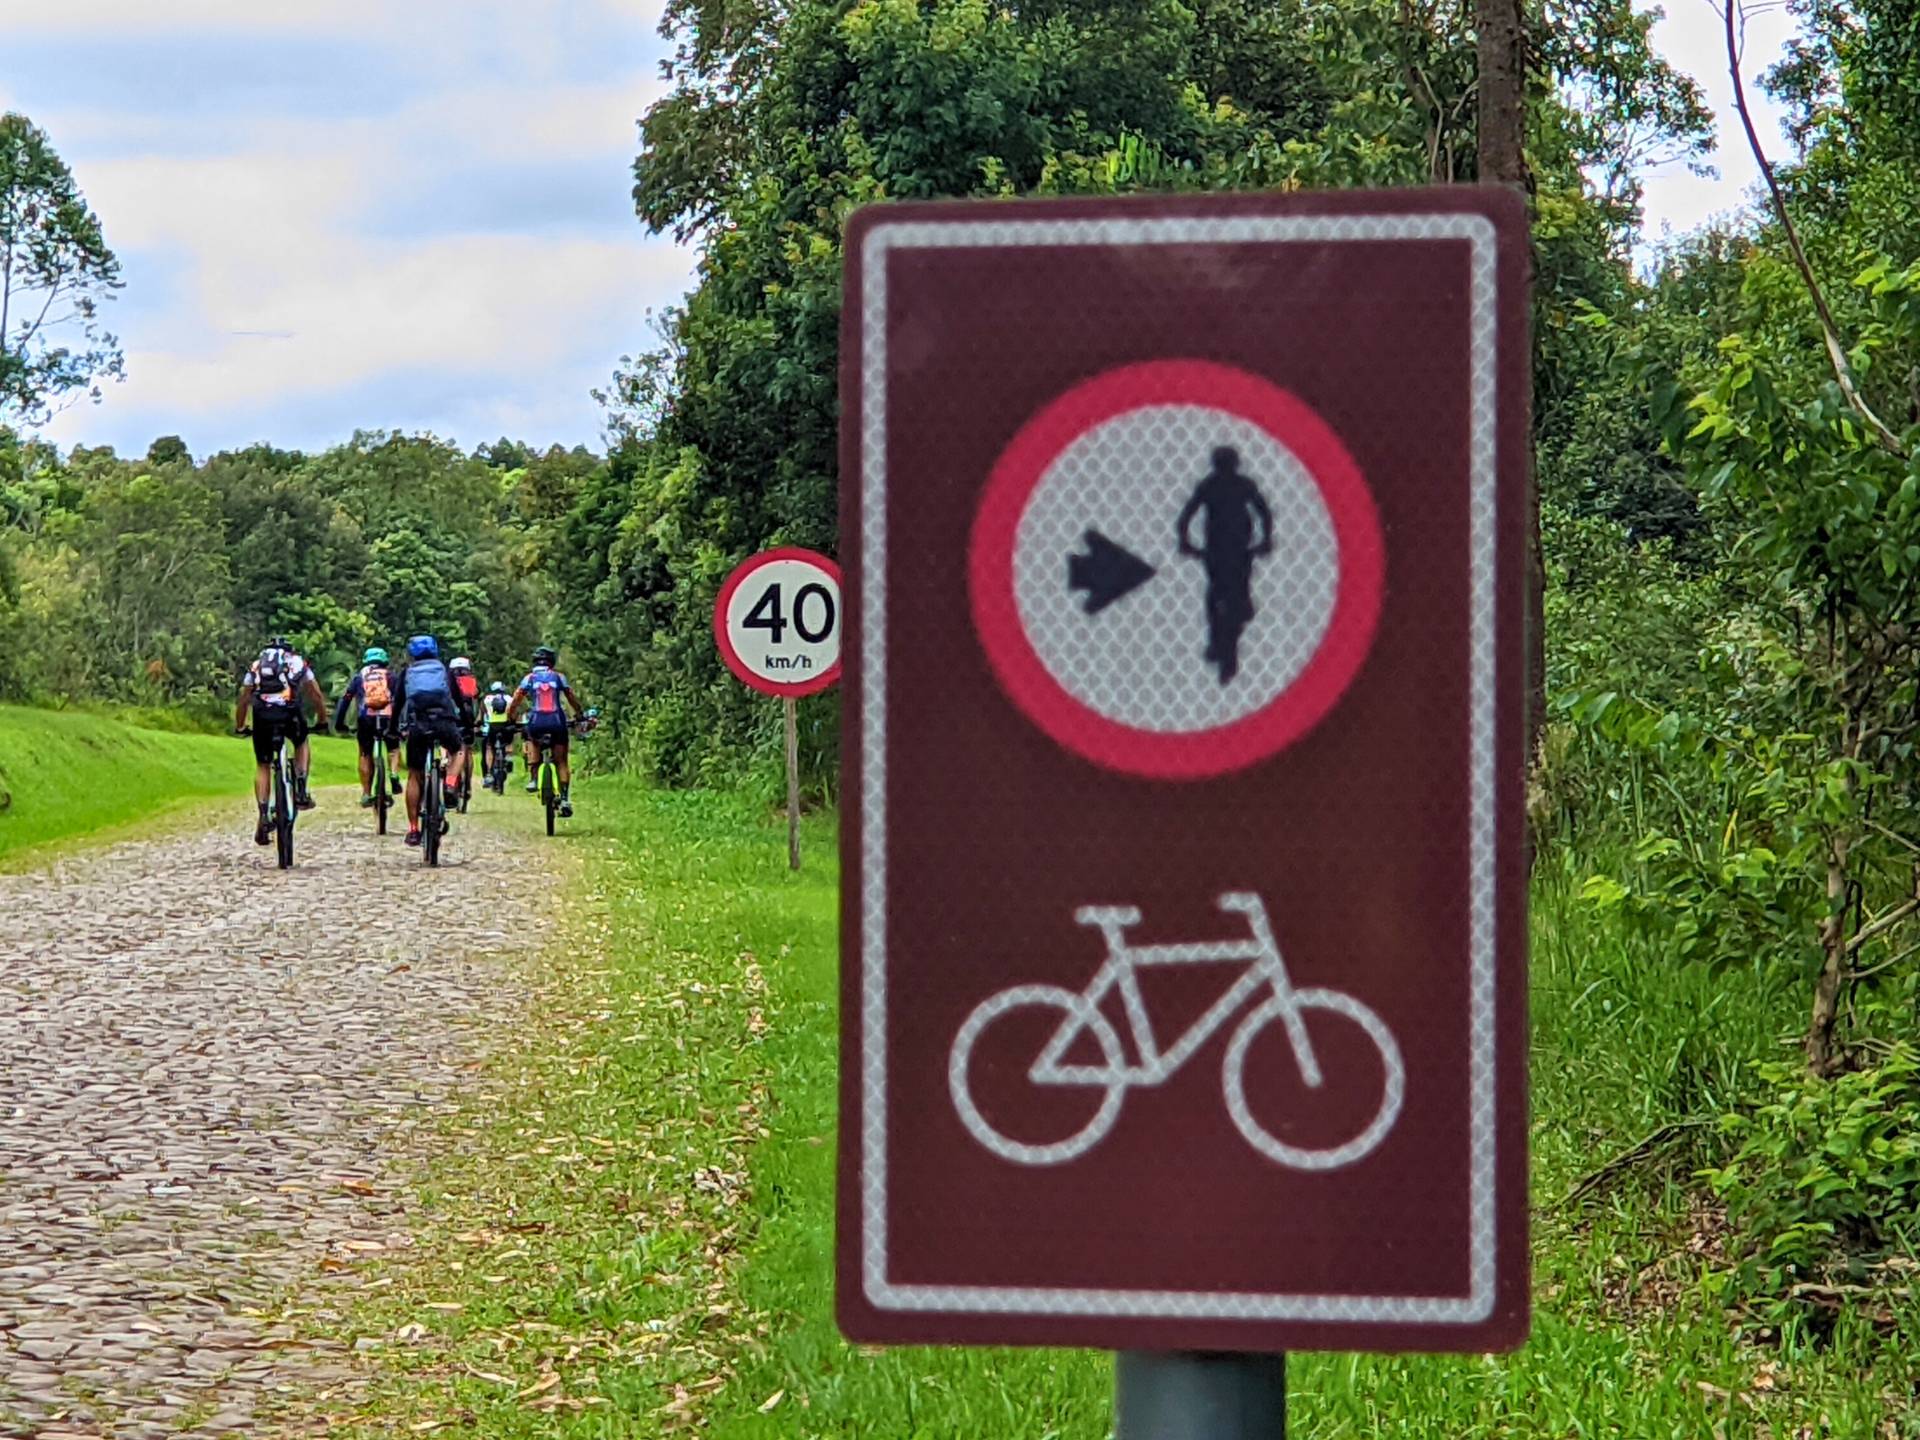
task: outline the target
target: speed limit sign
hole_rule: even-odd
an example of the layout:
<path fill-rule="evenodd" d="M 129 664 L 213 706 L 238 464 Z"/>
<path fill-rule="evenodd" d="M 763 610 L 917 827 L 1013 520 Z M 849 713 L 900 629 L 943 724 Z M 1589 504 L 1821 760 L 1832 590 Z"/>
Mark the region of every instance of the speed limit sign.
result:
<path fill-rule="evenodd" d="M 783 546 L 752 557 L 733 571 L 718 595 L 714 620 L 715 635 L 723 659 L 735 675 L 747 685 L 768 695 L 801 697 L 832 686 L 840 674 L 840 572 L 833 560 L 807 549 Z"/>

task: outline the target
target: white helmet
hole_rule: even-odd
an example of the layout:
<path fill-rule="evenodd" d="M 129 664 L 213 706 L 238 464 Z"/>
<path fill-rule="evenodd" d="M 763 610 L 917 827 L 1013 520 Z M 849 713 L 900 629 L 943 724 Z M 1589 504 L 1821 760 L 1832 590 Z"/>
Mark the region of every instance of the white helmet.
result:
<path fill-rule="evenodd" d="M 460 656 L 452 660 L 449 667 L 451 671 L 458 673 L 472 672 L 473 666 L 469 657 Z"/>

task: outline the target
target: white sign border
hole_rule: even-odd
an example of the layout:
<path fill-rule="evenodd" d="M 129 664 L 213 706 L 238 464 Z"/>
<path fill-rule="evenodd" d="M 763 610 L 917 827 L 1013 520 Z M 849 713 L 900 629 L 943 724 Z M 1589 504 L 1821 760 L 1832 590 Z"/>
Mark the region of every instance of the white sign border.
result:
<path fill-rule="evenodd" d="M 865 233 L 861 254 L 861 537 L 860 572 L 861 744 L 861 1134 L 862 1280 L 866 1300 L 878 1309 L 922 1313 L 1183 1320 L 1350 1322 L 1368 1324 L 1469 1325 L 1488 1320 L 1496 1302 L 1496 774 L 1497 304 L 1497 247 L 1493 223 L 1477 212 L 1439 211 L 1424 214 L 929 220 L 879 218 Z M 1470 1218 L 1468 1295 L 1374 1296 L 896 1284 L 887 1278 L 886 1028 L 887 692 L 886 373 L 887 257 L 891 251 L 996 247 L 1315 243 L 1462 240 L 1469 244 L 1470 526 L 1470 857 Z"/>

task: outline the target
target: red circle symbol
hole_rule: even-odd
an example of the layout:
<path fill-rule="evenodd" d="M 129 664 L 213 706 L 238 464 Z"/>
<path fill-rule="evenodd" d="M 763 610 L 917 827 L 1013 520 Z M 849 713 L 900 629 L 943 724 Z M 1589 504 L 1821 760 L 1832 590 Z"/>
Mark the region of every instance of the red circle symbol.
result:
<path fill-rule="evenodd" d="M 815 551 L 799 547 L 779 547 L 748 558 L 729 575 L 717 597 L 712 625 L 721 657 L 735 676 L 750 687 L 768 695 L 797 698 L 825 690 L 838 680 L 841 670 L 839 642 L 842 603 L 840 570 L 835 561 Z M 772 567 L 793 567 L 803 580 L 813 571 L 831 583 L 829 612 L 815 607 L 814 622 L 825 620 L 829 633 L 821 643 L 806 631 L 798 596 L 778 597 L 793 613 L 784 613 L 778 604 L 764 623 L 779 626 L 778 635 L 792 628 L 802 640 L 813 641 L 810 648 L 793 647 L 792 654 L 781 657 L 789 666 L 804 658 L 812 667 L 800 678 L 788 680 L 767 667 L 772 657 L 747 654 L 732 622 L 736 598 L 760 576 L 762 584 L 771 583 L 762 573 Z M 755 611 L 761 599 L 748 589 L 748 613 Z"/>
<path fill-rule="evenodd" d="M 969 588 L 974 625 L 995 675 L 1014 705 L 1063 747 L 1109 769 L 1157 779 L 1200 779 L 1244 769 L 1298 741 L 1325 717 L 1356 676 L 1368 652 L 1380 617 L 1386 555 L 1376 509 L 1359 467 L 1330 427 L 1299 397 L 1245 370 L 1204 360 L 1167 360 L 1116 367 L 1074 387 L 1036 413 L 1005 447 L 990 476 L 974 521 L 969 556 Z M 1149 406 L 1218 411 L 1257 427 L 1298 461 L 1318 493 L 1333 535 L 1337 574 L 1326 626 L 1305 665 L 1259 708 L 1206 729 L 1146 729 L 1103 714 L 1065 687 L 1042 657 L 1024 623 L 1015 588 L 1015 553 L 1022 521 L 1039 486 L 1069 448 L 1098 427 Z M 1287 536 L 1273 539 L 1284 550 Z"/>

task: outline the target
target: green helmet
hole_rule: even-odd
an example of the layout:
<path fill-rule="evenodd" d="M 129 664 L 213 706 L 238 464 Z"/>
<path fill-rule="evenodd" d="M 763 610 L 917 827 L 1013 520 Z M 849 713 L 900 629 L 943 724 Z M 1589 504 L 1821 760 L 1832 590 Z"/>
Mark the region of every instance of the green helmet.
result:
<path fill-rule="evenodd" d="M 388 664 L 389 660 L 388 652 L 384 648 L 377 646 L 370 646 L 364 651 L 362 664 Z"/>

